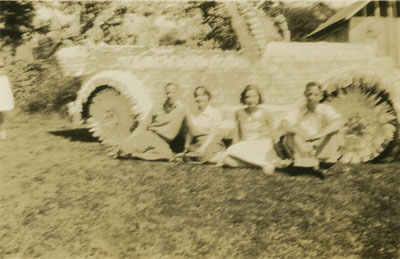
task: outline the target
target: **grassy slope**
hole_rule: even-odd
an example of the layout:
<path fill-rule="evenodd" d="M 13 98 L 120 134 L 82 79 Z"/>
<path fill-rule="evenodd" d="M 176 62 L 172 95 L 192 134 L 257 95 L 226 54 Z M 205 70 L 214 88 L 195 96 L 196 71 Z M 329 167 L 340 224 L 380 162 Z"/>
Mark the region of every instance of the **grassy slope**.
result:
<path fill-rule="evenodd" d="M 223 169 L 210 166 L 178 165 L 161 162 L 110 159 L 105 154 L 105 148 L 85 136 L 85 131 L 67 131 L 73 127 L 67 122 L 56 117 L 48 118 L 37 116 L 18 115 L 13 117 L 9 125 L 9 140 L 0 144 L 0 258 L 167 258 L 331 258 L 399 258 L 400 223 L 399 164 L 361 165 L 336 165 L 329 170 L 327 177 L 323 180 L 311 175 L 292 176 L 282 171 L 268 178 L 258 170 L 248 169 Z"/>

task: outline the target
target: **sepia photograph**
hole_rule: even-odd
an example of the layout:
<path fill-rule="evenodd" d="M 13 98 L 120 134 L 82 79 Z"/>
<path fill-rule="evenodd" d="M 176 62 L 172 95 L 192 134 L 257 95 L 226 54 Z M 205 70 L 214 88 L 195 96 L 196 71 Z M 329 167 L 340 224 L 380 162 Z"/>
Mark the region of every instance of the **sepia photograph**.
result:
<path fill-rule="evenodd" d="M 0 259 L 76 259 L 235 258 L 242 259 L 307 258 L 400 259 L 400 0 L 271 0 L 166 1 L 144 0 L 86 1 L 82 0 L 6 1 L 0 0 Z"/>

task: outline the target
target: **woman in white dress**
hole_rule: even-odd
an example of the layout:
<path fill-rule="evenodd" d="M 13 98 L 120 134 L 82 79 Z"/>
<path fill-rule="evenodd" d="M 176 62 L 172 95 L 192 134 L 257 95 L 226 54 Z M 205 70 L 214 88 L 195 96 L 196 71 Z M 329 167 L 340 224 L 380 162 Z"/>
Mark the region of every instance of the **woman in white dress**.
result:
<path fill-rule="evenodd" d="M 10 83 L 6 75 L 4 67 L 4 64 L 2 60 L 0 60 L 0 140 L 6 140 L 6 133 L 4 123 L 5 125 L 5 116 L 6 116 L 5 112 L 13 109 L 14 107 L 14 102 L 13 95 L 11 90 Z"/>
<path fill-rule="evenodd" d="M 219 125 L 222 119 L 222 115 L 220 111 L 210 105 L 211 93 L 205 86 L 199 86 L 194 91 L 195 105 L 194 109 L 186 115 L 185 122 L 185 151 L 181 154 L 183 161 L 189 162 L 193 161 L 202 163 L 207 162 L 216 163 L 219 155 L 226 149 L 222 139 L 219 128 Z"/>
<path fill-rule="evenodd" d="M 274 131 L 272 114 L 265 109 L 262 105 L 263 101 L 258 87 L 254 85 L 247 85 L 241 94 L 241 103 L 247 106 L 239 110 L 235 113 L 236 127 L 236 131 L 233 142 L 233 145 L 228 148 L 217 165 L 221 166 L 224 165 L 232 167 L 260 167 L 267 175 L 274 173 L 275 168 L 287 165 L 291 161 L 286 161 L 279 158 L 274 149 L 273 143 L 279 140 L 280 135 Z"/>

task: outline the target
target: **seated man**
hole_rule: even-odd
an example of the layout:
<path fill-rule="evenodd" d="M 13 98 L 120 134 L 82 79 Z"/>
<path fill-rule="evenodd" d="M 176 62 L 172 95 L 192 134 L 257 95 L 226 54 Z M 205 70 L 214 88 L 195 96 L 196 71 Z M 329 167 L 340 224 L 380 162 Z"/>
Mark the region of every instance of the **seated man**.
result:
<path fill-rule="evenodd" d="M 339 130 L 344 126 L 344 121 L 341 114 L 337 113 L 334 108 L 326 104 L 320 103 L 323 97 L 323 92 L 321 86 L 315 82 L 311 82 L 306 85 L 305 93 L 306 104 L 297 111 L 296 118 L 294 123 L 289 123 L 288 120 L 283 120 L 282 125 L 283 130 L 287 133 L 283 140 L 283 144 L 288 153 L 294 161 L 294 166 L 303 167 L 311 167 L 315 169 L 319 169 L 319 162 L 334 163 L 340 158 L 339 152 L 339 148 L 343 143 L 343 137 Z"/>
<path fill-rule="evenodd" d="M 168 160 L 172 158 L 173 153 L 170 147 L 171 140 L 174 140 L 180 131 L 185 114 L 184 108 L 178 100 L 179 90 L 179 86 L 169 82 L 165 87 L 166 99 L 161 110 L 157 112 L 153 112 L 141 123 L 137 129 L 135 129 L 125 142 L 121 143 L 119 152 L 120 154 L 147 160 Z"/>

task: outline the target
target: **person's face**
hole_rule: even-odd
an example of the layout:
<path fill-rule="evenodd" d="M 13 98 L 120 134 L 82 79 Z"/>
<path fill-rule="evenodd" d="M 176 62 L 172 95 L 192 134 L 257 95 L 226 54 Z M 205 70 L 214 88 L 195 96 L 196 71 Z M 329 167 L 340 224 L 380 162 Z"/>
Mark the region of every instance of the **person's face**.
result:
<path fill-rule="evenodd" d="M 168 85 L 165 89 L 166 96 L 167 98 L 170 102 L 174 102 L 177 101 L 178 94 L 178 90 L 176 86 L 172 85 Z"/>
<path fill-rule="evenodd" d="M 310 86 L 305 92 L 305 96 L 308 104 L 315 105 L 319 103 L 322 98 L 322 92 L 319 88 L 318 86 Z"/>
<path fill-rule="evenodd" d="M 25 32 L 22 36 L 23 40 L 28 41 L 26 40 L 30 40 L 31 36 L 31 35 L 28 31 L 26 34 Z"/>
<path fill-rule="evenodd" d="M 260 98 L 258 93 L 257 90 L 253 89 L 251 89 L 247 91 L 245 95 L 245 104 L 249 107 L 254 107 L 258 105 L 259 103 L 259 98 Z"/>
<path fill-rule="evenodd" d="M 198 106 L 203 106 L 207 105 L 209 101 L 209 97 L 204 90 L 205 89 L 200 88 L 196 90 L 195 95 L 195 102 L 196 102 Z"/>

